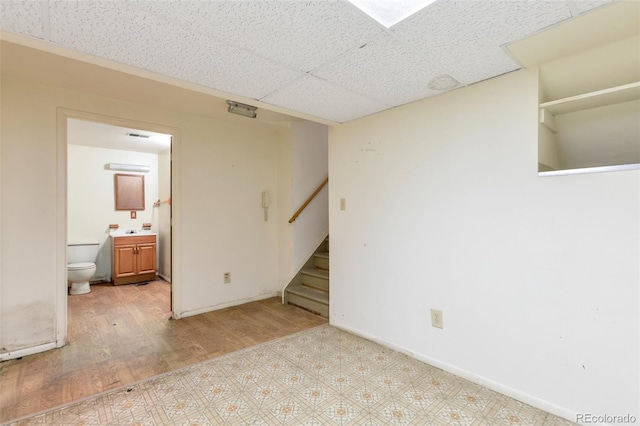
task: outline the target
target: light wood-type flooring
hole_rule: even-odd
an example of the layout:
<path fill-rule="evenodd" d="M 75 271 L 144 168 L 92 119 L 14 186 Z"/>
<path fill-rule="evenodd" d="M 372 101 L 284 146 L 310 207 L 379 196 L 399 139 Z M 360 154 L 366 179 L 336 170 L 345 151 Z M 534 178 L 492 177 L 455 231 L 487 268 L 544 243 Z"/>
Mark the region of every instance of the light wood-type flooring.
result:
<path fill-rule="evenodd" d="M 272 298 L 178 320 L 170 320 L 170 285 L 163 281 L 155 281 L 144 285 L 92 285 L 90 294 L 68 297 L 68 344 L 61 348 L 0 363 L 0 423 L 15 419 L 108 390 L 116 388 L 230 352 L 327 323 L 326 319 L 295 307 L 281 304 L 279 298 Z"/>

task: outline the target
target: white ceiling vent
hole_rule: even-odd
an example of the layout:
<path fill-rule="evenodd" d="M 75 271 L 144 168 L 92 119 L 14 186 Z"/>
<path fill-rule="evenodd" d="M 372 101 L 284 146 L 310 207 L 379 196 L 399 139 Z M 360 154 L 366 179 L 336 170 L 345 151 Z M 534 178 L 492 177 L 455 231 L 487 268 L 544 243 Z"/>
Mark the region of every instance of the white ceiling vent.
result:
<path fill-rule="evenodd" d="M 150 135 L 148 135 L 137 133 L 131 132 L 127 132 L 127 136 L 128 136 L 136 138 L 141 138 L 146 139 L 150 138 Z"/>

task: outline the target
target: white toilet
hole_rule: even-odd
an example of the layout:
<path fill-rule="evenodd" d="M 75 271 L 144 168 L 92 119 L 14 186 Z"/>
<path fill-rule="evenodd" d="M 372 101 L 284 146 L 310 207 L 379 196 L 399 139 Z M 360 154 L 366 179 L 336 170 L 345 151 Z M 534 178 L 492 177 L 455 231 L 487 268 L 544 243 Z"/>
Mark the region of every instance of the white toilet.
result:
<path fill-rule="evenodd" d="M 68 244 L 68 263 L 67 267 L 68 275 L 68 280 L 71 284 L 70 294 L 74 295 L 85 294 L 91 292 L 89 281 L 96 273 L 96 266 L 95 262 L 99 251 L 100 243 L 87 243 L 85 244 Z"/>

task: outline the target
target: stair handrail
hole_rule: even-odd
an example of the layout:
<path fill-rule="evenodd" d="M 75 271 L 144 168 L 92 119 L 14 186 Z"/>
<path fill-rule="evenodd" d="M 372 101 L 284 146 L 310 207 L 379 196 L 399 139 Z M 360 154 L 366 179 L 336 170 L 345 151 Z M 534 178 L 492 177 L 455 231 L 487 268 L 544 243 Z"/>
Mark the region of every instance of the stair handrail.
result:
<path fill-rule="evenodd" d="M 293 223 L 301 213 L 307 206 L 316 196 L 328 182 L 329 178 L 327 177 L 317 188 L 311 195 L 303 204 L 294 214 L 289 220 L 288 223 Z"/>

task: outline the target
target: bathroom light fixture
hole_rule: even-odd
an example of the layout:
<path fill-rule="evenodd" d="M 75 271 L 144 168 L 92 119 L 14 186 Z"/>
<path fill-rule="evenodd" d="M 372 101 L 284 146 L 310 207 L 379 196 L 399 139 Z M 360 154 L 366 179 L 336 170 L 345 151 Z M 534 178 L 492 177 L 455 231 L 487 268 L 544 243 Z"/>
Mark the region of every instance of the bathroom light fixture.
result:
<path fill-rule="evenodd" d="M 117 163 L 109 163 L 105 165 L 105 169 L 109 170 L 122 171 L 139 172 L 146 173 L 150 171 L 150 166 L 146 165 L 123 164 Z"/>
<path fill-rule="evenodd" d="M 233 101 L 227 99 L 228 108 L 228 112 L 240 115 L 251 118 L 256 118 L 257 114 L 256 111 L 258 107 L 248 105 Z"/>

